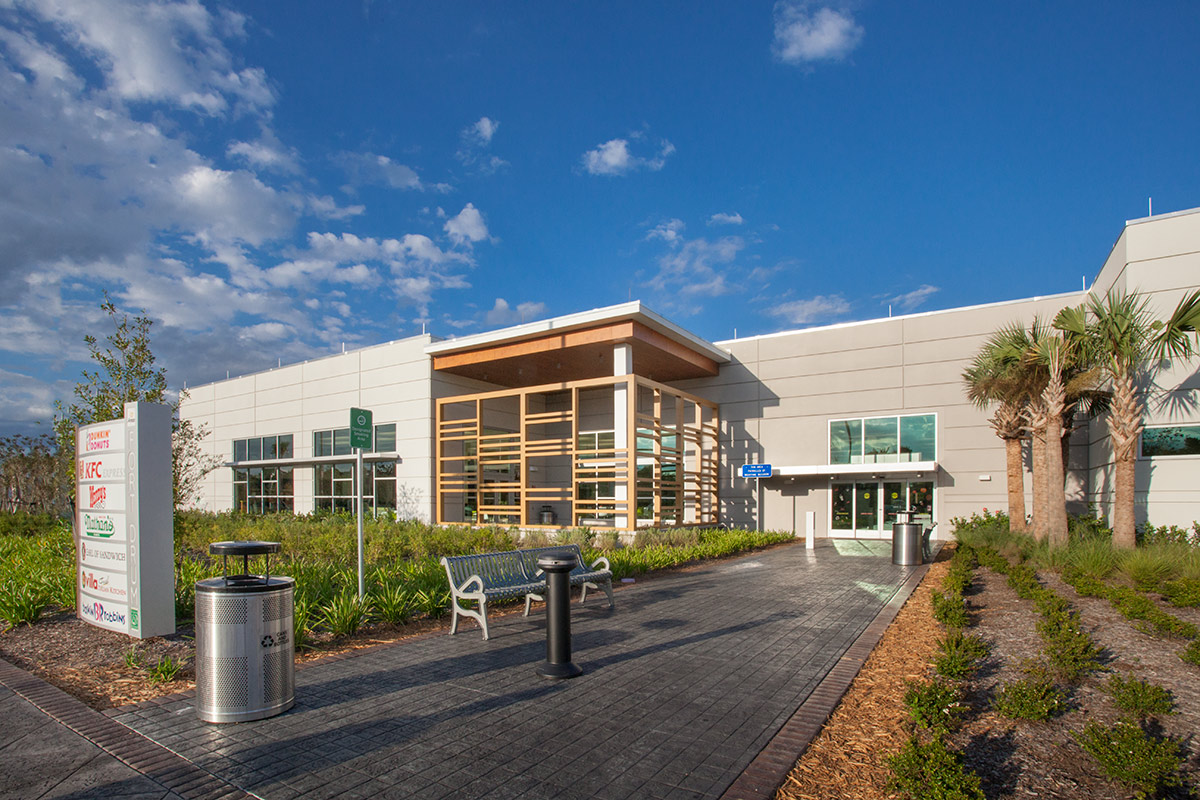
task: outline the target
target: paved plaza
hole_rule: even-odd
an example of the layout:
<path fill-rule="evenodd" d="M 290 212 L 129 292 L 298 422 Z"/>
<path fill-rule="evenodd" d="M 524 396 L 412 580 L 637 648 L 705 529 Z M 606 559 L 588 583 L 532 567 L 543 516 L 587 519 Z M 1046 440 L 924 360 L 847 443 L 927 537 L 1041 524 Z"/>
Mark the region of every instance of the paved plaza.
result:
<path fill-rule="evenodd" d="M 923 569 L 891 565 L 889 542 L 822 542 L 812 551 L 797 543 L 642 581 L 616 592 L 616 609 L 609 610 L 602 592 L 572 606 L 574 660 L 585 672 L 574 680 L 550 682 L 534 674 L 545 654 L 543 613 L 497 617 L 488 642 L 469 621 L 456 636 L 431 635 L 312 664 L 296 670 L 296 707 L 272 719 L 232 725 L 209 725 L 196 719 L 193 693 L 97 714 L 96 729 L 133 738 L 118 746 L 106 746 L 102 735 L 83 737 L 47 718 L 39 726 L 31 716 L 43 713 L 0 684 L 0 714 L 19 707 L 21 722 L 0 732 L 0 795 L 7 797 L 230 797 L 250 795 L 275 800 L 297 797 L 530 798 L 720 798 L 738 781 L 890 600 L 892 612 Z M 135 741 L 145 755 L 120 761 L 103 755 L 95 741 L 117 756 Z M 43 761 L 74 776 L 61 782 L 37 775 Z M 75 754 L 67 764 L 56 755 L 65 746 Z M 19 670 L 0 671 L 3 685 Z"/>

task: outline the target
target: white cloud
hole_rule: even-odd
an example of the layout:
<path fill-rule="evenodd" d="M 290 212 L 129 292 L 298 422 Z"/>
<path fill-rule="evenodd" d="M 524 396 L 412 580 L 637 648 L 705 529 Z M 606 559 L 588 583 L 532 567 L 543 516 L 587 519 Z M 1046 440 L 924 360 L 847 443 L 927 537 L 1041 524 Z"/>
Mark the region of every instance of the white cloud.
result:
<path fill-rule="evenodd" d="M 743 217 L 738 213 L 729 214 L 727 213 L 715 213 L 709 219 L 707 224 L 711 226 L 714 225 L 742 225 L 744 221 Z"/>
<path fill-rule="evenodd" d="M 672 218 L 661 223 L 646 233 L 646 240 L 660 239 L 672 246 L 676 246 L 683 241 L 682 232 L 685 227 L 683 221 L 677 218 Z"/>
<path fill-rule="evenodd" d="M 536 320 L 546 313 L 546 304 L 539 302 L 530 302 L 520 303 L 513 309 L 504 298 L 496 298 L 493 308 L 488 311 L 485 316 L 485 323 L 492 327 L 499 327 L 513 325 Z"/>
<path fill-rule="evenodd" d="M 264 129 L 259 138 L 254 142 L 234 141 L 228 145 L 226 152 L 229 157 L 239 159 L 254 168 L 273 171 L 284 174 L 297 174 L 300 170 L 298 155 L 294 149 L 286 146 L 268 129 Z"/>
<path fill-rule="evenodd" d="M 741 237 L 723 237 L 715 241 L 700 239 L 688 240 L 671 252 L 659 258 L 658 263 L 659 270 L 647 284 L 655 291 L 689 297 L 715 297 L 726 293 L 730 288 L 724 272 L 718 268 L 732 263 L 746 244 Z"/>
<path fill-rule="evenodd" d="M 368 152 L 362 153 L 340 153 L 333 159 L 342 166 L 353 183 L 381 185 L 396 189 L 422 190 L 426 188 L 415 170 L 408 166 L 394 161 L 386 156 Z"/>
<path fill-rule="evenodd" d="M 307 199 L 308 209 L 315 215 L 322 218 L 340 220 L 360 215 L 365 212 L 365 205 L 357 204 L 346 206 L 339 206 L 333 198 L 327 195 L 321 196 L 309 195 Z"/>
<path fill-rule="evenodd" d="M 785 319 L 789 323 L 799 325 L 809 324 L 833 318 L 848 313 L 851 305 L 840 295 L 820 295 L 804 300 L 790 301 L 778 304 L 767 309 L 768 314 Z"/>
<path fill-rule="evenodd" d="M 477 169 L 480 174 L 489 175 L 508 165 L 507 161 L 489 152 L 488 149 L 500 123 L 485 116 L 461 131 L 460 135 L 461 145 L 454 156 L 467 167 Z"/>
<path fill-rule="evenodd" d="M 812 3 L 806 1 L 782 0 L 775 5 L 773 53 L 781 62 L 792 64 L 804 64 L 817 61 L 843 59 L 860 44 L 864 36 L 864 29 L 857 24 L 849 11 L 839 11 L 829 7 L 814 8 Z"/>
<path fill-rule="evenodd" d="M 288 232 L 296 220 L 296 213 L 288 199 L 264 184 L 254 174 L 244 171 L 231 172 L 198 165 L 175 178 L 172 185 L 181 216 L 198 229 L 197 236 L 203 240 L 216 239 L 222 241 L 240 240 L 257 245 Z"/>
<path fill-rule="evenodd" d="M 582 165 L 589 174 L 595 175 L 618 176 L 642 168 L 657 172 L 665 166 L 666 158 L 675 152 L 675 146 L 665 139 L 660 142 L 658 153 L 652 156 L 637 156 L 631 151 L 629 139 L 617 138 L 598 145 L 595 149 L 585 152 L 581 158 Z M 644 137 L 637 135 L 629 138 L 639 139 Z"/>
<path fill-rule="evenodd" d="M 467 245 L 484 240 L 488 237 L 488 230 L 481 213 L 470 202 L 455 216 L 447 220 L 443 229 L 456 245 Z"/>
<path fill-rule="evenodd" d="M 159 102 L 215 116 L 226 111 L 230 100 L 258 109 L 273 105 L 274 97 L 261 68 L 237 69 L 221 35 L 237 35 L 236 17 L 214 17 L 200 2 L 168 2 L 161 0 L 137 4 L 104 0 L 16 0 L 12 6 L 55 26 L 65 39 L 90 56 L 101 67 L 105 88 L 122 100 Z"/>
<path fill-rule="evenodd" d="M 883 302 L 897 306 L 903 311 L 911 311 L 923 304 L 926 299 L 940 290 L 939 288 L 931 285 L 925 284 L 909 292 L 892 297 L 886 298 Z"/>

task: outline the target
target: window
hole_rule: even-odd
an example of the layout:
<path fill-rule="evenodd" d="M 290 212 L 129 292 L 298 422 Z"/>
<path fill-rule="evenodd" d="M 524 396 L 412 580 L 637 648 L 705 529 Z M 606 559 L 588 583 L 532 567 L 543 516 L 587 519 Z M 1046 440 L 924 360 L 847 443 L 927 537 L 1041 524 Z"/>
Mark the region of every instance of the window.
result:
<path fill-rule="evenodd" d="M 234 462 L 282 459 L 289 459 L 293 457 L 293 437 L 290 433 L 286 435 L 271 436 L 234 440 L 233 445 L 233 458 Z"/>
<path fill-rule="evenodd" d="M 1141 456 L 1145 458 L 1196 455 L 1200 455 L 1200 425 L 1183 425 L 1177 426 L 1147 428 L 1143 430 L 1141 438 Z"/>
<path fill-rule="evenodd" d="M 293 469 L 289 467 L 271 467 L 234 468 L 234 508 L 242 512 L 259 514 L 263 513 L 288 512 L 293 511 Z"/>
<path fill-rule="evenodd" d="M 355 492 L 354 481 L 354 464 L 348 460 L 344 463 L 317 465 L 314 469 L 314 509 L 319 510 L 353 513 Z M 396 510 L 397 499 L 396 462 L 389 461 L 364 463 L 363 501 L 364 509 L 374 512 L 381 509 Z M 349 428 L 313 432 L 313 453 L 317 457 L 354 455 L 349 443 Z M 372 452 L 394 452 L 396 447 L 396 423 L 375 425 Z"/>
<path fill-rule="evenodd" d="M 829 464 L 891 463 L 936 460 L 936 414 L 880 417 L 874 418 L 831 420 L 829 424 Z"/>
<path fill-rule="evenodd" d="M 242 512 L 258 514 L 293 511 L 293 468 L 284 466 L 272 465 L 256 467 L 233 467 L 234 509 Z M 289 434 L 236 440 L 233 443 L 234 462 L 276 460 L 293 458 L 293 436 Z"/>

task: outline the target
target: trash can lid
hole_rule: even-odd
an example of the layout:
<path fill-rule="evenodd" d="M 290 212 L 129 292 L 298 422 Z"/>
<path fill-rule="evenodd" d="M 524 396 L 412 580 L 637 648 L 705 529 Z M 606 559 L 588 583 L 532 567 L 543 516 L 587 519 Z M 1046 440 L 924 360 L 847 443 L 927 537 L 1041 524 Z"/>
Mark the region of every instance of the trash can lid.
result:
<path fill-rule="evenodd" d="M 538 556 L 537 561 L 538 567 L 544 571 L 559 570 L 569 570 L 574 568 L 578 565 L 578 560 L 574 553 L 570 550 L 562 550 L 560 551 L 551 551 Z"/>
<path fill-rule="evenodd" d="M 278 542 L 256 541 L 226 541 L 210 543 L 209 549 L 211 555 L 235 555 L 246 556 L 279 553 L 282 547 Z"/>

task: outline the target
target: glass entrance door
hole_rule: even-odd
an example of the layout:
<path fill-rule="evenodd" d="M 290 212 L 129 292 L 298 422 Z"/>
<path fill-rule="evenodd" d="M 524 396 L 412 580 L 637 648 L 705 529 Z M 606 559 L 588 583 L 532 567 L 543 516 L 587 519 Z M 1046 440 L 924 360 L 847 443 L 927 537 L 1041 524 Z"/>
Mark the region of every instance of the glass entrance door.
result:
<path fill-rule="evenodd" d="M 917 514 L 933 514 L 933 481 L 914 481 L 862 481 L 851 483 L 834 483 L 831 488 L 831 535 L 836 536 L 869 539 L 890 538 L 897 511 L 911 509 Z"/>

